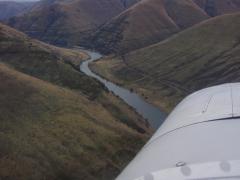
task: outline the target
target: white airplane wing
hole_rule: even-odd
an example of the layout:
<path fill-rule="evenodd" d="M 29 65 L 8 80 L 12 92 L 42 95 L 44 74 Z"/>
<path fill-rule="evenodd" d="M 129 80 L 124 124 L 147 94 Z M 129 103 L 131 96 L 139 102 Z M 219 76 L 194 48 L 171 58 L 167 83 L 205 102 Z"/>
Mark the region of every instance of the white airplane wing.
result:
<path fill-rule="evenodd" d="M 115 180 L 206 180 L 214 179 L 227 180 L 240 180 L 240 83 L 232 83 L 212 87 L 201 90 L 192 94 L 183 100 L 172 112 L 146 145 L 142 149 L 135 158 Z"/>

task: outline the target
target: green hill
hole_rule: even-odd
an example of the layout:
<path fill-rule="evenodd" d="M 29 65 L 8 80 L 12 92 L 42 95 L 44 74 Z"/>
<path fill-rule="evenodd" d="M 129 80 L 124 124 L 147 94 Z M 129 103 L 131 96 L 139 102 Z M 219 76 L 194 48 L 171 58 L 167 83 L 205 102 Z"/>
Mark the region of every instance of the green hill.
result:
<path fill-rule="evenodd" d="M 146 122 L 124 103 L 116 97 L 104 90 L 101 84 L 90 78 L 80 73 L 73 68 L 74 64 L 87 57 L 85 54 L 75 51 L 54 47 L 29 38 L 25 35 L 13 29 L 0 24 L 0 123 L 0 179 L 25 180 L 29 179 L 34 180 L 44 179 L 59 180 L 74 179 L 91 180 L 112 180 L 133 157 L 147 139 L 152 130 L 146 126 Z"/>
<path fill-rule="evenodd" d="M 221 16 L 205 21 L 166 40 L 157 44 L 127 54 L 124 59 L 110 57 L 104 61 L 98 61 L 94 67 L 95 71 L 112 80 L 134 89 L 144 96 L 151 102 L 169 111 L 178 102 L 185 96 L 192 92 L 205 87 L 222 83 L 240 81 L 240 75 L 240 13 Z"/>
<path fill-rule="evenodd" d="M 78 44 L 84 44 L 85 40 L 85 36 L 89 34 L 101 25 L 113 17 L 117 15 L 131 5 L 139 0 L 73 0 L 69 1 L 55 0 L 42 0 L 33 7 L 30 12 L 26 13 L 22 16 L 11 18 L 8 22 L 9 25 L 14 27 L 24 32 L 32 37 L 42 40 L 49 43 L 64 46 L 70 46 Z"/>
<path fill-rule="evenodd" d="M 78 72 L 74 70 L 70 65 L 76 60 L 78 61 L 82 59 L 87 57 L 85 54 L 48 45 L 36 40 L 30 38 L 24 34 L 17 31 L 4 25 L 0 25 L 0 61 L 9 64 L 18 70 L 22 72 L 39 78 L 45 80 L 49 81 L 55 84 L 79 90 L 86 94 L 94 96 L 98 94 L 101 86 L 95 81 L 90 81 L 89 78 Z M 95 92 L 91 92 L 90 88 L 96 90 Z"/>
<path fill-rule="evenodd" d="M 112 53 L 124 54 L 124 53 L 156 43 L 182 30 L 200 22 L 208 18 L 208 15 L 191 0 L 143 0 L 128 9 L 98 29 L 89 42 L 89 46 L 93 45 L 92 46 L 98 50 L 102 52 L 107 54 Z"/>
<path fill-rule="evenodd" d="M 11 69 L 1 63 L 0 68 L 0 122 L 0 179 L 6 179 L 21 180 L 34 179 L 38 180 L 41 179 L 64 180 L 68 179 L 97 180 L 102 180 L 113 179 L 121 171 L 123 167 L 134 155 L 143 144 L 147 136 L 140 134 L 123 124 L 99 103 L 93 101 L 89 101 L 87 98 L 67 89 L 52 85 L 41 80 L 23 74 Z M 130 111 L 130 116 L 126 115 L 126 118 L 138 118 Z"/>

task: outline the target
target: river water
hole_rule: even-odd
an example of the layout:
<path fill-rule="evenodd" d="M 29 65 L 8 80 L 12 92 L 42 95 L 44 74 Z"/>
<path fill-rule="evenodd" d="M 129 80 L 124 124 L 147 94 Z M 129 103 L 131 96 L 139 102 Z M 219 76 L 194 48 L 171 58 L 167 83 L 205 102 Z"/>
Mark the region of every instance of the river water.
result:
<path fill-rule="evenodd" d="M 102 55 L 96 52 L 85 50 L 84 50 L 90 57 L 90 59 L 81 63 L 80 68 L 81 71 L 87 75 L 92 77 L 98 80 L 105 85 L 107 89 L 123 100 L 129 105 L 135 109 L 137 113 L 138 113 L 148 120 L 150 126 L 156 129 L 162 124 L 166 117 L 166 114 L 158 108 L 147 102 L 141 97 L 137 94 L 127 89 L 117 85 L 99 76 L 90 70 L 89 66 L 89 62 L 90 63 L 99 59 L 103 56 Z"/>

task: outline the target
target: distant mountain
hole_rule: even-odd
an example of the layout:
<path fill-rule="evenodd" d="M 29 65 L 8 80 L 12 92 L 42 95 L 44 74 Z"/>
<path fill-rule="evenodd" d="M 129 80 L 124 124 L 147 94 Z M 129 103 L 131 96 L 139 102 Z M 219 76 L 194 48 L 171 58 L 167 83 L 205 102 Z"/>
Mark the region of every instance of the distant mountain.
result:
<path fill-rule="evenodd" d="M 123 54 L 130 51 L 147 46 L 154 43 L 158 42 L 182 30 L 200 22 L 208 18 L 208 15 L 191 0 L 143 0 L 113 19 L 102 27 L 95 33 L 90 42 L 90 45 L 104 53 L 110 53 L 114 52 Z"/>
<path fill-rule="evenodd" d="M 20 15 L 24 13 L 25 12 L 29 11 L 34 4 L 34 2 L 22 2 L 6 1 L 0 1 L 0 20 L 5 20 L 11 17 Z"/>
<path fill-rule="evenodd" d="M 238 0 L 194 0 L 197 4 L 211 16 L 215 16 L 229 13 L 233 13 L 239 11 L 240 11 L 240 1 Z"/>
<path fill-rule="evenodd" d="M 101 25 L 127 8 L 139 0 L 42 0 L 34 6 L 30 12 L 20 17 L 11 18 L 8 22 L 10 26 L 14 27 L 22 31 L 35 38 L 37 38 L 46 42 L 63 46 L 69 46 L 84 43 L 84 37 L 93 31 Z"/>
<path fill-rule="evenodd" d="M 0 179 L 24 180 L 29 179 L 35 180 L 44 179 L 63 180 L 67 179 L 92 180 L 111 180 L 119 173 L 126 164 L 132 158 L 147 139 L 149 130 L 145 125 L 144 120 L 120 100 L 111 94 L 106 92 L 99 83 L 72 68 L 71 63 L 87 58 L 85 54 L 78 52 L 48 45 L 32 39 L 22 33 L 6 26 L 0 24 L 0 122 Z"/>
<path fill-rule="evenodd" d="M 172 37 L 164 41 L 130 53 L 126 55 L 123 59 L 110 57 L 105 60 L 101 60 L 94 65 L 94 69 L 100 74 L 114 81 L 125 85 L 130 88 L 134 89 L 145 97 L 151 102 L 159 106 L 169 110 L 173 108 L 183 97 L 190 93 L 205 87 L 218 84 L 232 82 L 240 82 L 240 13 L 227 15 L 219 16 L 203 22 Z"/>

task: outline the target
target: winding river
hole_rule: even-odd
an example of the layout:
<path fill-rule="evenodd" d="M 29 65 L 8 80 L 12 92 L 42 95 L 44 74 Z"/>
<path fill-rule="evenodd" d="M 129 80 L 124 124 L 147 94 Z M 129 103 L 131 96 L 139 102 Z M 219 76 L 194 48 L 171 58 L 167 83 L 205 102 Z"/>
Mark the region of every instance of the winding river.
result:
<path fill-rule="evenodd" d="M 148 120 L 149 124 L 155 129 L 157 129 L 162 123 L 166 117 L 166 114 L 163 112 L 158 108 L 150 104 L 137 94 L 129 90 L 119 86 L 103 78 L 91 71 L 88 64 L 99 59 L 103 56 L 102 55 L 96 52 L 85 50 L 84 51 L 90 56 L 89 60 L 82 62 L 80 66 L 80 70 L 87 75 L 92 77 L 98 80 L 105 85 L 107 89 L 123 100 L 129 105 L 135 109 L 137 113 L 138 113 Z"/>

